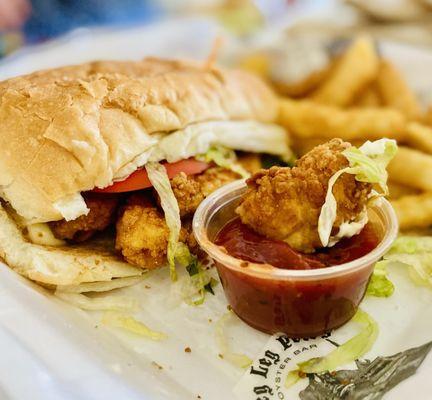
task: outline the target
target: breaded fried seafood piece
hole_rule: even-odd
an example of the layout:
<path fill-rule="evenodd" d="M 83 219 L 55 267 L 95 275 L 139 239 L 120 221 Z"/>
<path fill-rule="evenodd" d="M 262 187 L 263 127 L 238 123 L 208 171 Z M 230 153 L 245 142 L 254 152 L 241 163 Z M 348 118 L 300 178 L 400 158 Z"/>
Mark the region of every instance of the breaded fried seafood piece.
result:
<path fill-rule="evenodd" d="M 143 268 L 152 269 L 159 267 L 166 264 L 167 249 L 169 234 L 169 230 L 163 213 L 150 199 L 146 193 L 137 193 L 130 197 L 120 213 L 116 226 L 116 249 L 129 263 Z M 191 250 L 197 246 L 192 234 L 191 224 L 186 222 L 182 227 L 180 234 L 180 241 L 186 243 Z"/>
<path fill-rule="evenodd" d="M 248 189 L 236 211 L 240 215 L 242 222 L 266 237 L 285 241 L 294 249 L 306 253 L 322 247 L 318 232 L 318 221 L 321 209 L 325 201 L 329 179 L 338 171 L 348 166 L 349 162 L 342 152 L 352 145 L 339 139 L 334 139 L 324 144 L 316 147 L 297 161 L 293 168 L 283 167 L 273 167 L 268 170 L 262 170 L 254 175 L 247 181 Z M 363 211 L 372 188 L 371 184 L 357 181 L 354 175 L 345 173 L 338 179 L 333 187 L 333 191 L 337 204 L 337 215 L 332 229 L 336 231 L 343 222 L 353 220 Z"/>
<path fill-rule="evenodd" d="M 187 175 L 183 172 L 175 176 L 171 181 L 171 186 L 178 203 L 181 217 L 183 217 L 194 213 L 198 206 L 207 196 L 220 187 L 242 177 L 234 172 L 224 168 L 218 167 L 210 167 L 201 174 L 195 175 Z"/>
<path fill-rule="evenodd" d="M 70 240 L 76 242 L 81 242 L 87 240 L 97 232 L 103 230 L 113 223 L 118 203 L 118 196 L 105 194 L 102 196 L 97 194 L 87 193 L 83 196 L 89 210 L 88 214 L 71 221 L 62 220 L 49 223 L 50 227 L 56 238 Z"/>

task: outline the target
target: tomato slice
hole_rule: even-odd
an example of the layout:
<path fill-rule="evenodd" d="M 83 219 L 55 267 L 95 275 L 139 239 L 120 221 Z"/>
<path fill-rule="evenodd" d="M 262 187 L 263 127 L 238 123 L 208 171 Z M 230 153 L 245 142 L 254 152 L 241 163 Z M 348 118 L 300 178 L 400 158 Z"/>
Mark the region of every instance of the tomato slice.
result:
<path fill-rule="evenodd" d="M 142 168 L 134 172 L 123 181 L 116 182 L 109 186 L 103 189 L 95 188 L 92 192 L 105 193 L 116 193 L 133 191 L 152 187 L 152 186 L 145 168 Z M 190 159 L 183 160 L 173 163 L 163 163 L 163 164 L 167 171 L 168 176 L 170 179 L 182 172 L 188 175 L 194 175 L 202 172 L 208 168 L 209 164 L 192 158 Z"/>

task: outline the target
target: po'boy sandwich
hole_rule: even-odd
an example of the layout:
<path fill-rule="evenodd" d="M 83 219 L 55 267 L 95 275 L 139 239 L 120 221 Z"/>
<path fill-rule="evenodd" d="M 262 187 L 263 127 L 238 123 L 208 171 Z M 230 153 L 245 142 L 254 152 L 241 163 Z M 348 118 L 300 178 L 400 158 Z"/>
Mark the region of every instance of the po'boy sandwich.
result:
<path fill-rule="evenodd" d="M 224 184 L 242 177 L 249 166 L 240 164 L 242 158 L 251 160 L 250 154 L 272 154 L 286 160 L 290 153 L 286 131 L 274 124 L 278 111 L 278 103 L 272 91 L 257 78 L 244 72 L 207 67 L 192 62 L 170 61 L 149 58 L 139 62 L 98 62 L 44 71 L 0 82 L 0 257 L 20 274 L 46 285 L 61 286 L 104 281 L 140 275 L 145 270 L 169 264 L 175 279 L 175 263 L 183 261 L 198 251 L 190 229 L 191 218 L 199 203 L 214 190 Z"/>

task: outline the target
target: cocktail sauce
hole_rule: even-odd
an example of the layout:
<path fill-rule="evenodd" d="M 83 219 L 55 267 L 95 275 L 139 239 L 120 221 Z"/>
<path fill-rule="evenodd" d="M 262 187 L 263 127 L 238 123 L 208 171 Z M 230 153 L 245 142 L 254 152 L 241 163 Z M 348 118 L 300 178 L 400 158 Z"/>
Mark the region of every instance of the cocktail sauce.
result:
<path fill-rule="evenodd" d="M 351 238 L 343 239 L 333 247 L 324 249 L 319 249 L 316 253 L 310 254 L 303 254 L 294 250 L 285 242 L 278 240 L 269 239 L 255 232 L 250 228 L 241 222 L 240 218 L 236 218 L 229 222 L 220 230 L 215 239 L 215 243 L 225 248 L 229 255 L 247 261 L 258 263 L 266 263 L 278 268 L 287 269 L 307 269 L 324 268 L 328 266 L 343 264 L 361 257 L 373 250 L 378 244 L 379 240 L 374 230 L 371 225 L 366 225 L 364 229 L 357 235 Z"/>
<path fill-rule="evenodd" d="M 368 265 L 353 272 L 323 279 L 288 279 L 282 280 L 269 277 L 264 278 L 233 270 L 217 262 L 217 268 L 229 302 L 237 315 L 250 325 L 268 333 L 283 332 L 293 337 L 315 336 L 326 332 L 343 324 L 353 316 L 363 296 L 374 265 Z M 371 252 L 380 243 L 380 236 L 372 223 L 367 224 L 359 234 L 351 238 L 343 239 L 336 246 L 310 254 L 303 254 L 291 249 L 289 245 L 282 241 L 268 239 L 256 233 L 242 223 L 238 217 L 223 226 L 214 239 L 214 243 L 224 248 L 229 255 L 244 261 L 240 265 L 247 270 L 249 263 L 268 264 L 275 268 L 293 270 L 310 270 L 343 264 L 357 259 Z"/>

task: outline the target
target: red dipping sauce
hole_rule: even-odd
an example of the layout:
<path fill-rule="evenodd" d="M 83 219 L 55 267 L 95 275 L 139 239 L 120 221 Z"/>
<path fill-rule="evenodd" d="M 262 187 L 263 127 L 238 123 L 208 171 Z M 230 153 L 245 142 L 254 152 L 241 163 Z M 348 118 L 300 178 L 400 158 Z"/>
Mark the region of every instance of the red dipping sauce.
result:
<path fill-rule="evenodd" d="M 224 226 L 218 233 L 213 242 L 225 248 L 229 255 L 246 261 L 263 264 L 269 264 L 277 268 L 286 269 L 308 269 L 323 268 L 334 265 L 338 265 L 352 261 L 367 254 L 375 248 L 381 240 L 371 224 L 367 224 L 363 230 L 357 235 L 351 238 L 343 239 L 333 247 L 319 250 L 315 253 L 311 254 L 303 254 L 291 248 L 287 243 L 277 240 L 269 239 L 257 233 L 241 222 L 240 218 L 235 218 Z"/>
<path fill-rule="evenodd" d="M 301 254 L 290 248 L 285 242 L 270 240 L 254 232 L 240 222 L 235 213 L 239 198 L 245 189 L 244 182 L 237 181 L 218 190 L 203 202 L 195 213 L 193 227 L 196 239 L 201 246 L 214 260 L 227 298 L 235 313 L 248 324 L 262 331 L 270 333 L 282 332 L 292 337 L 310 337 L 325 333 L 346 323 L 355 313 L 359 304 L 364 296 L 374 265 L 388 249 L 397 234 L 397 221 L 393 210 L 386 200 L 379 206 L 373 206 L 369 213 L 369 222 L 359 234 L 349 239 L 344 239 L 332 248 L 320 250 L 313 254 Z"/>

